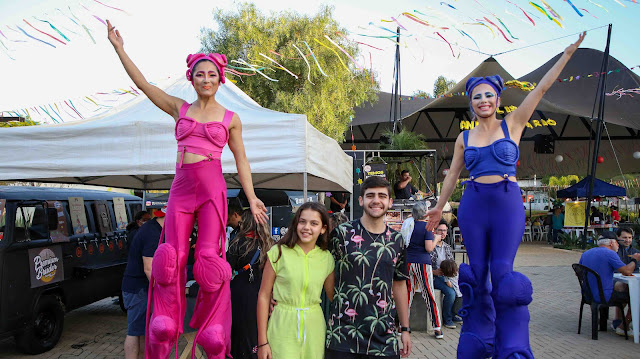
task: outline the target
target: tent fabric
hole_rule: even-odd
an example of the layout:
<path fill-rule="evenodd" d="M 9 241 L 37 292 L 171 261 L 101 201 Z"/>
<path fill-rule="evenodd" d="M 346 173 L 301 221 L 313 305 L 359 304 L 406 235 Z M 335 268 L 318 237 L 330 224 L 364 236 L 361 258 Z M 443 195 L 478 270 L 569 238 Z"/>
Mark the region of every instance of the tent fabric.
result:
<path fill-rule="evenodd" d="M 593 196 L 598 197 L 622 197 L 626 196 L 626 192 L 625 188 L 616 186 L 605 182 L 595 177 L 593 191 Z M 587 176 L 576 184 L 565 189 L 557 191 L 557 198 L 572 198 L 587 197 L 591 176 Z"/>
<path fill-rule="evenodd" d="M 169 189 L 175 172 L 177 147 L 174 135 L 174 120 L 158 108 L 145 96 L 138 97 L 97 117 L 80 121 L 58 124 L 0 129 L 0 152 L 4 155 L 0 168 L 0 181 L 14 180 L 87 184 L 137 189 Z M 263 108 L 229 81 L 219 88 L 216 99 L 221 105 L 238 114 L 242 121 L 245 149 L 251 168 L 255 188 L 303 190 L 305 175 L 309 191 L 352 191 L 352 159 L 344 153 L 336 142 L 318 131 L 307 122 L 305 115 L 281 113 Z M 161 87 L 169 94 L 193 103 L 198 98 L 190 83 L 182 75 Z M 227 145 L 222 154 L 222 167 L 228 188 L 240 188 L 234 157 Z"/>
<path fill-rule="evenodd" d="M 352 125 L 374 124 L 384 122 L 392 122 L 390 115 L 390 109 L 392 98 L 392 94 L 387 92 L 378 92 L 378 101 L 374 104 L 367 102 L 363 103 L 362 106 L 355 108 L 355 112 Z M 424 99 L 420 98 L 414 98 L 410 100 L 408 96 L 401 96 L 401 100 L 399 102 L 400 118 L 405 118 L 415 113 L 434 100 L 433 98 L 428 98 Z"/>

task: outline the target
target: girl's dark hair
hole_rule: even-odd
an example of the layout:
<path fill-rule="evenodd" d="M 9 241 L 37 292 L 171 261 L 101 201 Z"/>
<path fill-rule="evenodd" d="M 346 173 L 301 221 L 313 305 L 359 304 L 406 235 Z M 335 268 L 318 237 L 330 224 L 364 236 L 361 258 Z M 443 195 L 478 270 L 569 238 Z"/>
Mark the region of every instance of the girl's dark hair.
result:
<path fill-rule="evenodd" d="M 260 268 L 264 265 L 267 257 L 267 253 L 274 243 L 269 230 L 266 224 L 260 224 L 256 222 L 254 217 L 250 210 L 248 209 L 243 211 L 238 233 L 235 237 L 240 238 L 245 237 L 250 240 L 245 241 L 238 250 L 239 252 L 244 250 L 244 253 L 240 256 L 246 256 L 260 245 L 261 250 L 259 258 Z M 253 233 L 253 238 L 246 237 L 247 235 Z"/>
<path fill-rule="evenodd" d="M 328 245 L 329 227 L 330 223 L 328 211 L 324 205 L 314 202 L 306 202 L 298 208 L 294 216 L 287 232 L 280 240 L 277 244 L 279 252 L 278 256 L 275 262 L 279 260 L 282 254 L 282 250 L 281 246 L 286 246 L 293 249 L 298 240 L 297 229 L 297 225 L 300 220 L 301 214 L 303 211 L 309 209 L 318 212 L 321 218 L 322 224 L 326 229 L 324 234 L 320 234 L 315 244 L 323 250 L 328 250 Z"/>
<path fill-rule="evenodd" d="M 440 264 L 440 268 L 442 271 L 444 276 L 449 277 L 455 277 L 458 272 L 458 266 L 455 260 L 449 259 L 445 260 L 443 260 Z"/>
<path fill-rule="evenodd" d="M 137 228 L 137 221 L 142 220 L 145 214 L 149 214 L 148 213 L 147 211 L 138 211 L 134 216 L 134 217 L 133 221 L 128 224 L 127 225 L 126 230 L 129 231 L 135 228 Z"/>

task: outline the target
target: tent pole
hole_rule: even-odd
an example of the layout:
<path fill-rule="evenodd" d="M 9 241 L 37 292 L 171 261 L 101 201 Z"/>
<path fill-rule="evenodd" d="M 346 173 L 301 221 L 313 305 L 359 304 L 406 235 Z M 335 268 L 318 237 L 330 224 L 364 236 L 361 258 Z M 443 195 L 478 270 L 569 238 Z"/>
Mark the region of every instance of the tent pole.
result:
<path fill-rule="evenodd" d="M 596 130 L 593 153 L 591 159 L 591 166 L 587 199 L 585 210 L 585 223 L 583 233 L 582 249 L 586 249 L 587 231 L 589 224 L 590 210 L 593 193 L 594 184 L 596 176 L 597 162 L 597 158 L 599 150 L 604 120 L 604 113 L 606 89 L 606 83 L 609 54 L 610 40 L 611 38 L 612 24 L 609 24 L 608 29 L 607 41 L 604 53 L 604 57 L 601 69 L 601 74 L 598 89 L 597 98 L 599 103 L 598 106 L 598 116 L 596 119 Z"/>
<path fill-rule="evenodd" d="M 308 187 L 307 176 L 307 172 L 304 172 L 303 175 L 303 192 L 304 202 L 306 203 L 308 200 Z"/>
<path fill-rule="evenodd" d="M 142 197 L 142 210 L 145 211 L 146 211 L 146 190 L 143 190 Z"/>

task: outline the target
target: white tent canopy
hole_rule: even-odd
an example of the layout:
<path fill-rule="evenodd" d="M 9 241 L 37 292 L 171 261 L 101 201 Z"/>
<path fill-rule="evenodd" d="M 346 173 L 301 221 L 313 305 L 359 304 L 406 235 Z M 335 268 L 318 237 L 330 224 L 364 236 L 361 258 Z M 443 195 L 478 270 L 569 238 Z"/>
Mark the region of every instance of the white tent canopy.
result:
<path fill-rule="evenodd" d="M 145 96 L 140 96 L 95 118 L 69 123 L 0 129 L 0 152 L 4 158 L 0 164 L 0 181 L 17 180 L 47 182 L 76 183 L 138 189 L 169 189 L 175 172 L 177 145 L 174 136 L 174 120 L 160 110 Z M 240 116 L 243 126 L 243 138 L 255 188 L 324 191 L 352 191 L 352 158 L 344 153 L 337 142 L 321 133 L 308 123 L 305 115 L 280 113 L 263 108 L 229 81 L 219 88 L 216 98 L 222 105 Z M 197 97 L 190 83 L 182 76 L 163 87 L 167 93 L 191 102 Z M 222 167 L 228 188 L 241 188 L 233 155 L 226 146 L 222 155 Z"/>

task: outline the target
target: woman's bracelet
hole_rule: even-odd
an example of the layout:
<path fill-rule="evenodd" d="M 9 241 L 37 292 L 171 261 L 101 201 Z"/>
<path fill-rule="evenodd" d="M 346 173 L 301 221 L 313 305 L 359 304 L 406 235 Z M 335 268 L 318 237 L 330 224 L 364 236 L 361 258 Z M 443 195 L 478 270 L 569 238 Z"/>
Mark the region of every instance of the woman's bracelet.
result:
<path fill-rule="evenodd" d="M 257 345 L 257 349 L 258 348 L 265 346 L 269 344 L 268 340 L 266 343 L 259 345 Z"/>

